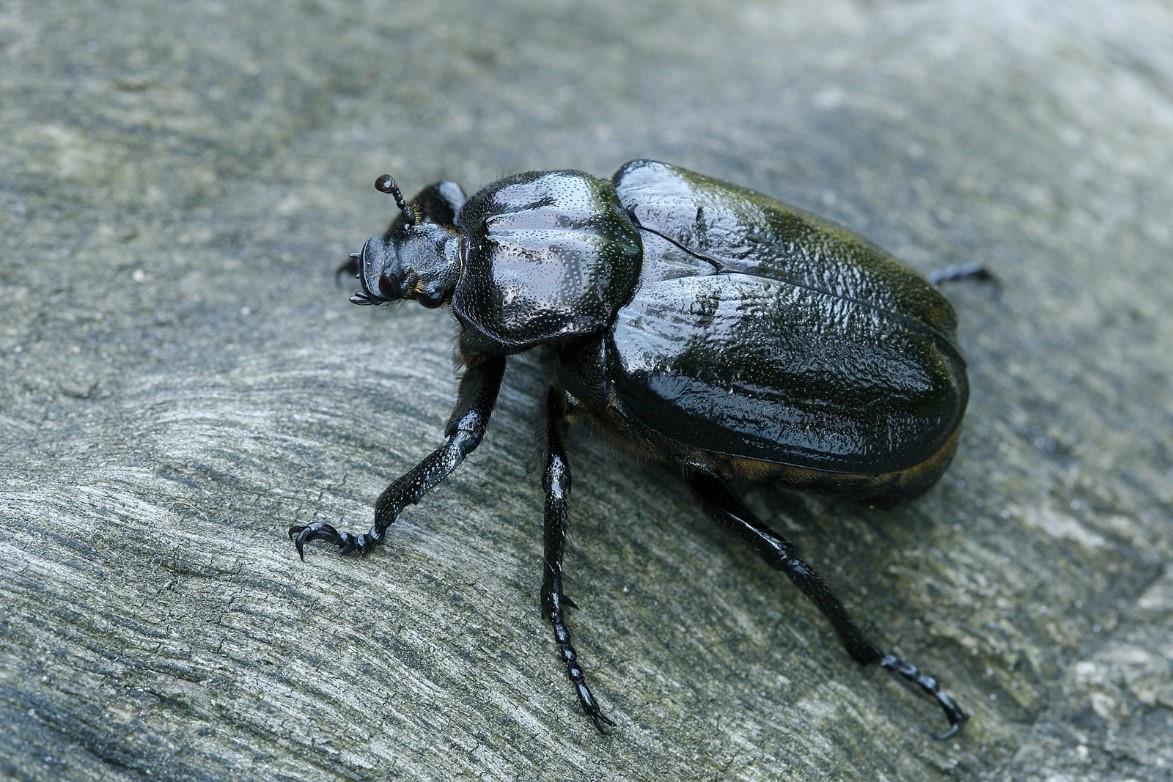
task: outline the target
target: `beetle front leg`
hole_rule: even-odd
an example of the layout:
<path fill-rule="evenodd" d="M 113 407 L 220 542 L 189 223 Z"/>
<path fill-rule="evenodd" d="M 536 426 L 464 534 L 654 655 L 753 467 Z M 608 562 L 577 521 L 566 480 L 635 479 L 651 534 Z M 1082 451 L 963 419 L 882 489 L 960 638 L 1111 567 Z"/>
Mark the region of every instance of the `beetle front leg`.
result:
<path fill-rule="evenodd" d="M 342 275 L 357 278 L 361 269 L 359 252 L 352 252 L 348 254 L 348 259 L 335 269 L 335 282 L 337 283 Z"/>
<path fill-rule="evenodd" d="M 552 627 L 568 677 L 575 687 L 582 709 L 600 732 L 605 733 L 606 726 L 615 726 L 614 722 L 602 713 L 598 704 L 585 682 L 585 675 L 580 665 L 563 618 L 563 606 L 577 607 L 562 591 L 562 578 L 565 542 L 568 523 L 567 497 L 570 489 L 571 477 L 563 443 L 565 402 L 563 393 L 551 387 L 547 401 L 546 456 L 543 472 L 543 484 L 546 494 L 544 525 L 544 574 L 541 596 L 543 614 Z"/>
<path fill-rule="evenodd" d="M 322 540 L 337 545 L 341 554 L 357 552 L 363 555 L 383 541 L 386 530 L 409 504 L 417 504 L 425 494 L 451 474 L 481 441 L 496 401 L 505 367 L 505 357 L 492 356 L 470 360 L 460 383 L 457 403 L 445 429 L 446 443 L 426 457 L 415 467 L 388 486 L 378 498 L 375 508 L 375 524 L 360 536 L 349 532 L 340 532 L 328 523 L 318 522 L 290 527 L 288 533 L 300 556 L 304 559 L 304 545 L 315 540 Z"/>
<path fill-rule="evenodd" d="M 760 556 L 773 567 L 781 570 L 827 618 L 851 657 L 861 664 L 878 664 L 885 670 L 917 688 L 940 705 L 949 723 L 949 729 L 936 737 L 943 740 L 954 736 L 968 716 L 947 693 L 941 691 L 935 678 L 894 656 L 883 652 L 866 638 L 852 620 L 836 595 L 808 564 L 798 557 L 791 543 L 755 518 L 729 490 L 720 478 L 708 472 L 690 471 L 687 476 L 690 486 L 705 509 L 721 524 L 749 543 Z"/>

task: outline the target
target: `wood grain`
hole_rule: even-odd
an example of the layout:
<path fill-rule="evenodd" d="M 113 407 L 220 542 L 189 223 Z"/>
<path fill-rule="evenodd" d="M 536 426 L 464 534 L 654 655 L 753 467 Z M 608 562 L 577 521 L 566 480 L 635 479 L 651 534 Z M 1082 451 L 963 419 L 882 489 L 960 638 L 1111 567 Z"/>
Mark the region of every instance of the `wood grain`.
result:
<path fill-rule="evenodd" d="M 262 4 L 8 3 L 0 13 L 0 710 L 0 777 L 20 780 L 191 779 L 1166 779 L 1173 760 L 1171 521 L 1173 506 L 1173 290 L 1167 272 L 1173 245 L 1173 9 L 1162 3 L 741 3 L 720 10 L 699 4 L 363 4 L 326 0 L 280 10 Z M 935 673 L 974 715 L 961 739 L 939 745 L 936 708 L 850 661 L 803 598 L 701 515 L 670 469 L 640 464 L 584 432 L 571 433 L 573 491 L 567 591 L 583 607 L 569 618 L 590 681 L 619 730 L 601 738 L 578 711 L 539 611 L 541 499 L 531 430 L 545 381 L 536 357 L 513 359 L 487 440 L 448 483 L 401 517 L 382 552 L 355 562 L 316 549 L 299 563 L 284 529 L 316 518 L 364 529 L 381 488 L 437 444 L 454 395 L 451 319 L 415 307 L 388 312 L 348 306 L 330 271 L 389 217 L 389 203 L 369 185 L 385 169 L 409 190 L 448 176 L 472 190 L 509 171 L 573 166 L 604 175 L 633 156 L 659 157 L 770 193 L 855 228 L 923 270 L 980 259 L 1005 281 L 1001 298 L 984 287 L 952 287 L 974 391 L 957 460 L 941 484 L 917 504 L 887 512 L 756 488 L 750 502 L 803 549 L 879 639 Z"/>

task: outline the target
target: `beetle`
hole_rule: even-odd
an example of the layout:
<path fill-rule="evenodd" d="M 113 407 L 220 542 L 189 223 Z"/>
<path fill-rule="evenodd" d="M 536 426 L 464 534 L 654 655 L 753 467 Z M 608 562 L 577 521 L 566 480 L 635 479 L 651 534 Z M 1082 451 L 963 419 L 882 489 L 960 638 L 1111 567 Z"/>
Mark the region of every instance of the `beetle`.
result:
<path fill-rule="evenodd" d="M 509 357 L 537 347 L 551 355 L 552 374 L 543 412 L 544 561 L 541 606 L 582 709 L 600 731 L 613 724 L 590 690 L 564 618 L 563 567 L 571 476 L 564 441 L 567 422 L 583 419 L 650 457 L 677 464 L 701 507 L 783 573 L 824 614 L 853 660 L 879 666 L 939 704 L 949 724 L 943 739 L 956 735 L 968 715 L 933 677 L 873 644 L 854 623 L 836 595 L 787 540 L 756 517 L 728 487 L 732 479 L 772 479 L 791 489 L 824 492 L 885 506 L 920 495 L 939 479 L 955 453 L 968 398 L 966 366 L 957 345 L 955 311 L 933 283 L 961 276 L 988 276 L 980 267 L 961 268 L 927 279 L 849 230 L 762 194 L 662 162 L 634 159 L 606 180 L 575 169 L 521 173 L 492 183 L 469 198 L 454 181 L 435 182 L 408 203 L 389 174 L 378 178 L 375 188 L 393 197 L 399 210 L 384 234 L 371 237 L 341 268 L 361 281 L 350 302 L 364 306 L 414 300 L 428 308 L 448 306 L 459 324 L 458 353 L 464 369 L 443 445 L 384 490 L 376 502 L 374 526 L 360 535 L 320 521 L 288 529 L 302 559 L 307 542 L 326 540 L 345 554 L 364 554 L 380 544 L 401 512 L 450 475 L 483 439 Z"/>

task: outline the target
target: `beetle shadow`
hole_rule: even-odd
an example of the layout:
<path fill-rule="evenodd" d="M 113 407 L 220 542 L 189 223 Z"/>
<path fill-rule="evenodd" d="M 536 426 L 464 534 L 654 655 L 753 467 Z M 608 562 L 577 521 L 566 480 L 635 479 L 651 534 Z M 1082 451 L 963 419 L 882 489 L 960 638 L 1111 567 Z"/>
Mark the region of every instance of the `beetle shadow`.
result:
<path fill-rule="evenodd" d="M 790 540 L 816 571 L 836 571 L 858 572 L 865 566 L 877 573 L 884 572 L 892 556 L 900 553 L 899 537 L 891 533 L 892 525 L 917 523 L 910 505 L 906 503 L 890 507 L 881 507 L 857 500 L 828 494 L 794 491 L 776 483 L 766 481 L 738 485 L 746 504 L 758 514 L 760 520 Z"/>

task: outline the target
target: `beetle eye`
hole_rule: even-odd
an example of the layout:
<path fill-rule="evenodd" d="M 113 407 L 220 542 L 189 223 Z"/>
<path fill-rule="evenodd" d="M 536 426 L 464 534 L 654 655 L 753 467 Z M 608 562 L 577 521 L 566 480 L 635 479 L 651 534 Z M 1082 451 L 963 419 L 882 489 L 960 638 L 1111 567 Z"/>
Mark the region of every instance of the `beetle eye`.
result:
<path fill-rule="evenodd" d="M 385 276 L 380 276 L 378 280 L 378 286 L 380 294 L 387 299 L 395 300 L 401 298 L 401 291 L 399 285 L 389 277 Z"/>

